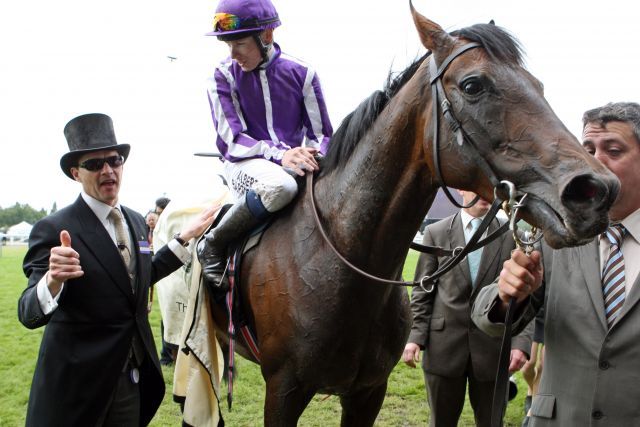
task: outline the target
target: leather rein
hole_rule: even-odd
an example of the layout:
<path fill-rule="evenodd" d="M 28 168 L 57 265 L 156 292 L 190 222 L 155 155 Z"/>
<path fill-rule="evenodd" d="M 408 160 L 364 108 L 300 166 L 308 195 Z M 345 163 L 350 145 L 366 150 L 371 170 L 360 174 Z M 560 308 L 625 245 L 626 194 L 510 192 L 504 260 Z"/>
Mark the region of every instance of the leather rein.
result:
<path fill-rule="evenodd" d="M 451 250 L 446 249 L 439 247 L 434 247 L 412 244 L 412 248 L 417 247 L 419 251 L 435 254 L 437 256 L 452 256 L 435 272 L 431 275 L 427 275 L 417 281 L 407 281 L 388 279 L 373 275 L 357 267 L 346 258 L 340 252 L 334 245 L 328 236 L 324 228 L 320 219 L 315 201 L 314 188 L 314 174 L 307 174 L 307 185 L 312 212 L 319 231 L 325 241 L 339 259 L 346 265 L 354 271 L 367 278 L 381 283 L 400 286 L 420 286 L 425 292 L 430 293 L 435 289 L 435 284 L 440 277 L 449 271 L 465 258 L 468 253 L 485 246 L 502 234 L 508 229 L 509 224 L 507 221 L 490 235 L 481 240 L 480 237 L 488 227 L 491 222 L 495 217 L 503 202 L 496 197 L 489 210 L 477 230 L 464 247 L 457 247 Z"/>

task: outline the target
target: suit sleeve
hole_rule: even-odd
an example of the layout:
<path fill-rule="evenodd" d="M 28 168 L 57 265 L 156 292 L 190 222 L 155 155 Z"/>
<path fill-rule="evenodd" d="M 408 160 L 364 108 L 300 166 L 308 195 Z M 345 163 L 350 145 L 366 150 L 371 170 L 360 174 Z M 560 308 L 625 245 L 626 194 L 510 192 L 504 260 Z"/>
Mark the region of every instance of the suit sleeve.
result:
<path fill-rule="evenodd" d="M 531 320 L 521 332 L 513 336 L 512 339 L 511 346 L 512 350 L 518 349 L 529 356 L 530 358 L 531 346 L 533 338 L 533 333 L 535 325 L 535 318 Z"/>
<path fill-rule="evenodd" d="M 154 284 L 182 266 L 183 264 L 182 260 L 169 248 L 169 245 L 165 245 L 154 255 L 152 263 L 151 278 L 150 286 Z"/>
<path fill-rule="evenodd" d="M 498 337 L 502 336 L 504 329 L 504 319 L 498 319 L 497 308 L 499 301 L 497 279 L 494 283 L 481 289 L 474 303 L 471 316 L 473 321 L 479 329 L 491 336 Z M 520 334 L 532 321 L 543 304 L 546 284 L 544 280 L 539 289 L 522 302 L 514 314 L 512 326 L 512 331 L 513 335 Z"/>
<path fill-rule="evenodd" d="M 435 296 L 435 291 L 430 293 L 425 292 L 420 286 L 413 286 L 411 297 L 412 324 L 408 342 L 417 344 L 423 349 L 429 337 L 429 326 L 431 317 L 433 310 L 433 304 Z M 438 269 L 438 259 L 435 255 L 423 253 L 419 258 L 415 273 L 415 280 L 418 281 L 426 275 L 430 275 Z M 429 246 L 434 246 L 434 242 L 432 237 L 430 228 L 427 226 L 423 240 L 423 244 Z"/>
<path fill-rule="evenodd" d="M 29 239 L 29 248 L 23 262 L 23 270 L 28 280 L 27 287 L 23 292 L 18 301 L 18 319 L 26 328 L 33 329 L 46 325 L 53 314 L 44 315 L 39 303 L 37 295 L 37 284 L 47 272 L 49 268 L 50 249 L 59 245 L 59 234 L 55 226 L 50 221 L 45 219 L 36 223 L 32 229 Z"/>
<path fill-rule="evenodd" d="M 546 243 L 536 244 L 536 250 L 540 251 L 542 255 L 541 261 L 543 265 L 544 272 L 542 284 L 537 290 L 521 303 L 514 314 L 512 328 L 512 335 L 520 334 L 526 328 L 531 327 L 530 333 L 532 339 L 535 326 L 534 319 L 540 311 L 544 309 L 545 297 L 550 280 L 553 258 L 553 250 Z M 499 302 L 498 289 L 498 277 L 492 284 L 482 289 L 476 299 L 472 308 L 472 320 L 480 330 L 484 331 L 487 335 L 498 337 L 503 335 L 504 327 L 504 319 L 498 319 L 496 306 Z"/>

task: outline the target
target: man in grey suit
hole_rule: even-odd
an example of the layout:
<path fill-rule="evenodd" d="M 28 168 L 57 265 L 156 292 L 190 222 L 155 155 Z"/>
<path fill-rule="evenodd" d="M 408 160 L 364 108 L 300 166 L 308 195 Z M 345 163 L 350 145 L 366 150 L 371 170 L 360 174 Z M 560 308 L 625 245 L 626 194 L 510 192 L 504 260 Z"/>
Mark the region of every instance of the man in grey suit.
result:
<path fill-rule="evenodd" d="M 619 178 L 621 186 L 619 194 L 609 213 L 612 225 L 608 231 L 584 246 L 547 252 L 543 246 L 544 272 L 540 252 L 534 251 L 529 257 L 517 250 L 505 264 L 497 283 L 484 289 L 476 301 L 473 314 L 474 320 L 482 329 L 493 335 L 502 333 L 501 323 L 510 297 L 516 298 L 517 308 L 514 320 L 514 331 L 519 330 L 533 317 L 547 291 L 545 327 L 545 363 L 538 394 L 533 399 L 530 426 L 640 426 L 640 285 L 638 277 L 640 250 L 640 105 L 633 103 L 613 103 L 586 112 L 583 117 L 583 146 Z"/>
<path fill-rule="evenodd" d="M 411 332 L 403 354 L 403 361 L 413 368 L 419 360 L 420 351 L 424 349 L 423 366 L 431 411 L 430 425 L 434 427 L 456 427 L 463 408 L 467 381 L 469 385 L 469 397 L 478 426 L 490 426 L 492 396 L 494 387 L 501 342 L 499 338 L 489 337 L 475 327 L 470 318 L 472 304 L 481 289 L 492 282 L 515 245 L 510 233 L 505 233 L 483 248 L 473 252 L 465 260 L 441 277 L 433 293 L 427 293 L 419 286 L 413 287 L 411 301 L 413 320 Z M 476 204 L 427 227 L 423 241 L 425 245 L 452 248 L 466 245 L 491 206 L 485 200 L 479 199 Z M 531 347 L 531 335 L 523 333 L 512 340 L 510 371 L 519 370 L 527 359 L 527 353 Z M 433 273 L 447 259 L 428 254 L 421 254 L 416 270 L 416 280 Z M 475 193 L 460 190 L 465 206 L 475 198 Z M 501 226 L 496 218 L 487 229 L 489 234 Z"/>

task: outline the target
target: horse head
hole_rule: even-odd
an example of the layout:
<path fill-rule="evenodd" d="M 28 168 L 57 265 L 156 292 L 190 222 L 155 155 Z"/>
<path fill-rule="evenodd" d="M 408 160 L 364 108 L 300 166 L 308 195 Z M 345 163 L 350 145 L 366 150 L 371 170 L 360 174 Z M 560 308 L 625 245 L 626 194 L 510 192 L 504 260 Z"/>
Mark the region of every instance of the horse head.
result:
<path fill-rule="evenodd" d="M 608 222 L 608 210 L 617 196 L 619 183 L 614 175 L 585 150 L 554 113 L 544 97 L 542 84 L 524 68 L 519 43 L 504 30 L 492 24 L 478 24 L 450 34 L 415 10 L 411 4 L 412 15 L 423 45 L 433 53 L 429 73 L 433 82 L 439 78 L 441 83 L 441 99 L 431 107 L 441 112 L 448 107 L 453 119 L 441 118 L 436 124 L 425 115 L 424 150 L 427 164 L 432 170 L 438 167 L 438 155 L 444 165 L 441 176 L 447 186 L 474 191 L 487 200 L 493 200 L 495 184 L 504 179 L 513 182 L 520 196 L 529 195 L 520 211 L 522 219 L 542 230 L 548 243 L 555 248 L 583 244 L 606 229 Z M 435 155 L 428 149 L 439 142 L 434 137 L 434 129 L 440 132 L 440 146 Z M 447 107 L 440 104 L 448 98 Z M 468 51 L 460 52 L 466 44 Z"/>

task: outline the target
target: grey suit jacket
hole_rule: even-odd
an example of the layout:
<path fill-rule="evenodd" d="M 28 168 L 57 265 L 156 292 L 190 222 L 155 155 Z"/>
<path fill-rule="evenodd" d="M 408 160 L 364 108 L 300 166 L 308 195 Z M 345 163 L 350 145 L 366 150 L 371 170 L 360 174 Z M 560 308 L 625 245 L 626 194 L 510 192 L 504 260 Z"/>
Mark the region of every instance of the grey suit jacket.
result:
<path fill-rule="evenodd" d="M 533 417 L 530 426 L 607 426 L 616 427 L 640 425 L 640 286 L 640 280 L 636 280 L 615 323 L 608 329 L 606 324 L 599 268 L 600 264 L 597 239 L 584 246 L 553 251 L 543 246 L 545 265 L 545 284 L 547 295 L 545 326 L 545 362 L 538 396 L 534 397 L 532 409 Z M 502 325 L 491 322 L 497 295 L 497 284 L 483 289 L 476 302 L 472 316 L 480 328 L 492 334 L 501 333 Z M 517 332 L 532 317 L 542 302 L 545 289 L 541 287 L 516 314 L 514 327 Z"/>
<path fill-rule="evenodd" d="M 500 271 L 503 261 L 509 258 L 511 250 L 515 247 L 513 239 L 509 233 L 505 233 L 484 247 L 476 279 L 476 286 L 472 288 L 468 263 L 466 259 L 440 278 L 434 294 L 428 294 L 419 286 L 413 287 L 411 302 L 413 317 L 412 327 L 408 341 L 420 345 L 425 351 L 423 359 L 423 367 L 426 372 L 447 377 L 458 377 L 464 375 L 470 357 L 475 375 L 480 381 L 490 381 L 495 379 L 501 342 L 501 338 L 488 336 L 477 328 L 471 321 L 471 306 L 481 288 L 491 284 Z M 466 245 L 461 217 L 457 214 L 426 227 L 423 241 L 425 245 L 449 248 Z M 416 270 L 416 280 L 434 272 L 448 259 L 427 254 L 421 254 Z M 531 345 L 531 330 L 513 338 L 512 347 L 529 354 Z M 489 232 L 493 231 L 499 227 L 498 219 L 490 223 Z"/>

